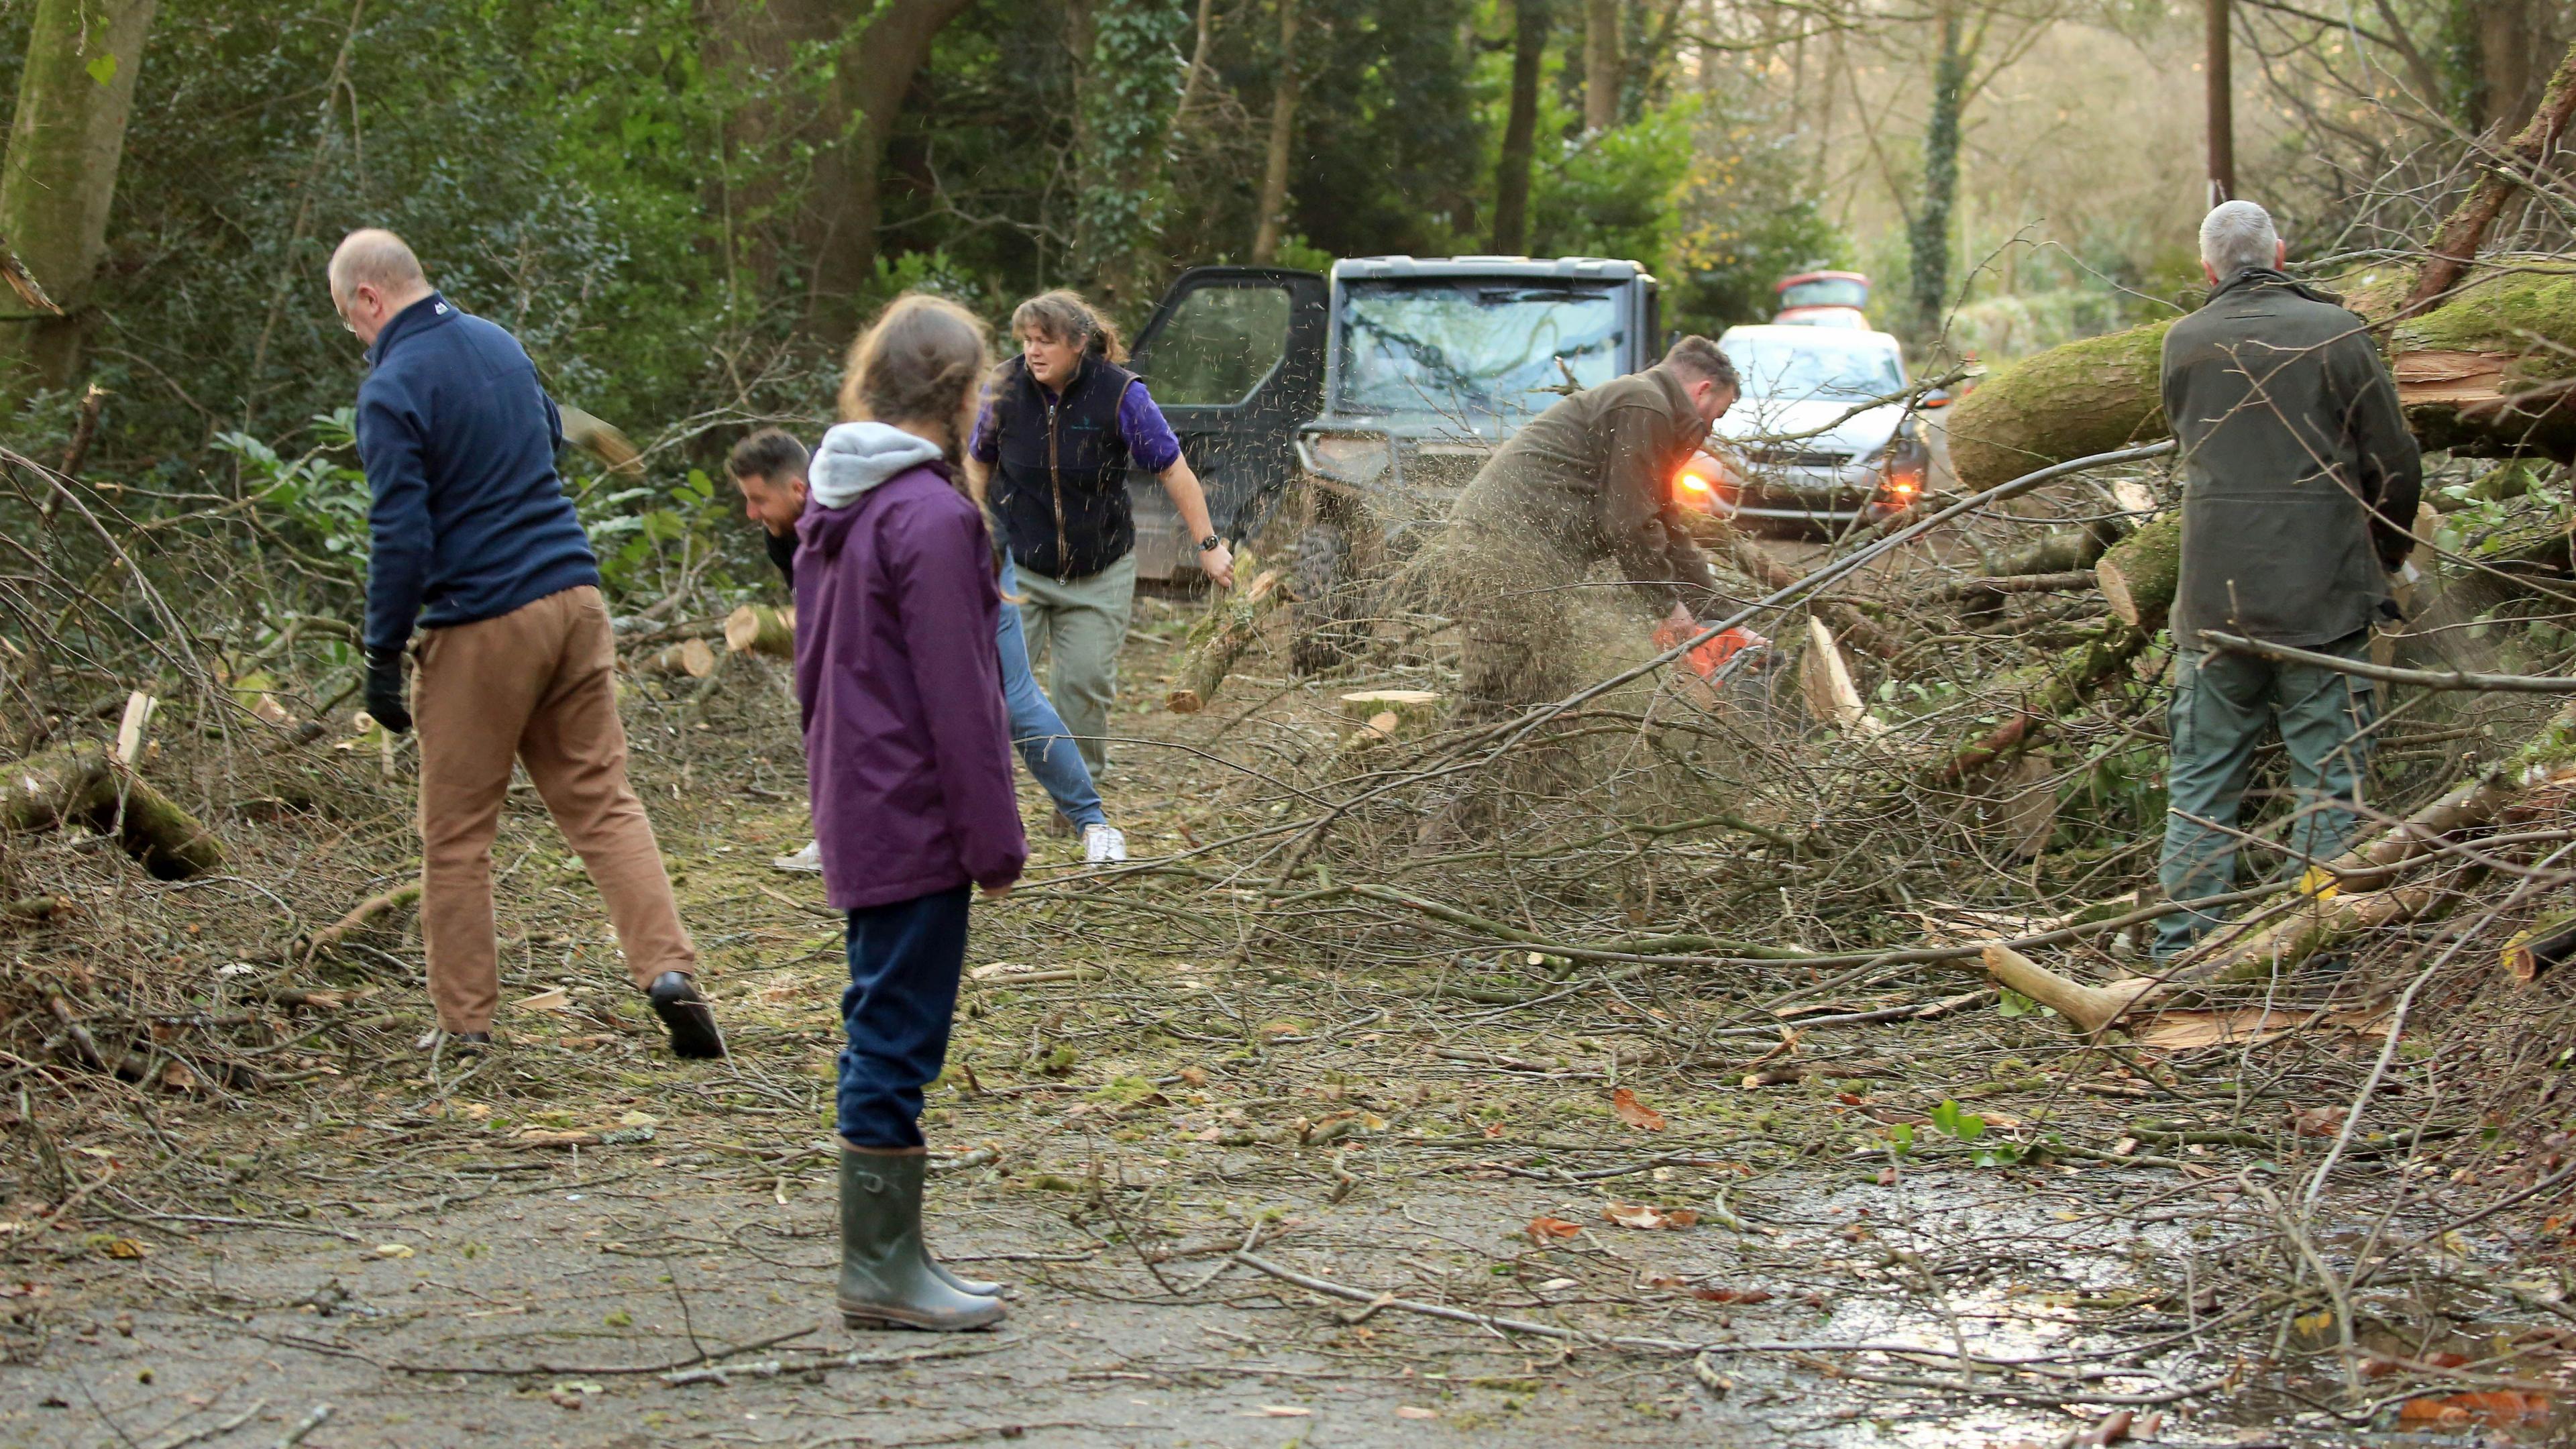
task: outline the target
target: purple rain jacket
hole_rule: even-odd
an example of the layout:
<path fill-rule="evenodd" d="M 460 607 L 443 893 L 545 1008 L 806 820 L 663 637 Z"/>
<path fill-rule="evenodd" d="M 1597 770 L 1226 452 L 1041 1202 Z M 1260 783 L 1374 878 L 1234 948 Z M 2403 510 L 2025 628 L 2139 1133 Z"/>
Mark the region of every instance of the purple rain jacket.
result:
<path fill-rule="evenodd" d="M 794 571 L 797 612 L 794 673 L 803 719 L 814 827 L 831 907 L 849 911 L 904 901 L 974 883 L 991 888 L 1017 880 L 1028 854 L 1014 787 L 996 647 L 999 600 L 986 525 L 978 508 L 954 489 L 938 447 L 886 425 L 854 422 L 828 432 L 808 474 L 814 503 L 799 521 Z"/>

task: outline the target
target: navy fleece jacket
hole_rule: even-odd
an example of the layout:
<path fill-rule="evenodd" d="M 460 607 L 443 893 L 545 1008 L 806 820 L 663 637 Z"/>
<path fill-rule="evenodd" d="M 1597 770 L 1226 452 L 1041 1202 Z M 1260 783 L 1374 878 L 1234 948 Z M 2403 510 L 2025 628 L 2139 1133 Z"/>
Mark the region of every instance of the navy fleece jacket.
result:
<path fill-rule="evenodd" d="M 355 436 L 371 493 L 371 544 L 364 642 L 369 649 L 401 648 L 415 627 L 436 628 L 494 618 L 561 590 L 600 582 L 594 555 L 554 466 L 562 439 L 560 417 L 526 353 L 506 329 L 461 311 L 434 292 L 389 320 L 367 353 L 372 370 L 359 389 Z"/>

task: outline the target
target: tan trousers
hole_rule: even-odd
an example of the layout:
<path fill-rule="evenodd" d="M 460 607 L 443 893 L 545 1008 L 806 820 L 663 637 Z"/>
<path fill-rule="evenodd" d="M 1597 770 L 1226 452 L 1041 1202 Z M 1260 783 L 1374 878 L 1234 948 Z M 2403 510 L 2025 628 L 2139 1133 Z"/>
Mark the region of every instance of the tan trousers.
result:
<path fill-rule="evenodd" d="M 497 618 L 425 632 L 411 699 L 420 745 L 420 828 L 424 844 L 422 915 L 430 990 L 441 1026 L 451 1032 L 489 1030 L 499 987 L 490 854 L 515 759 L 522 762 L 568 844 L 579 854 L 603 899 L 631 974 L 640 988 L 668 970 L 694 974 L 697 956 L 677 910 L 652 827 L 626 776 L 627 749 L 614 692 L 615 641 L 597 588 L 586 585 L 550 595 Z"/>

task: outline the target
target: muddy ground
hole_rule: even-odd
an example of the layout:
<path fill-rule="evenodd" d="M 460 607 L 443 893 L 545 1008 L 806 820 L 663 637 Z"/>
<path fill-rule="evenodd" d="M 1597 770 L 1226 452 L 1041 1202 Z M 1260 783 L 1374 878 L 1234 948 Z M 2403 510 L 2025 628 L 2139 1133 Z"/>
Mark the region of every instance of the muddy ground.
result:
<path fill-rule="evenodd" d="M 2295 1129 L 2299 1071 L 2242 1042 L 2106 1053 L 2037 1016 L 2005 1017 L 1973 972 L 1849 986 L 1804 1005 L 1828 1017 L 1923 1005 L 1929 1019 L 1806 1025 L 1801 1080 L 1758 1085 L 1782 1030 L 1704 1009 L 1689 981 L 1655 978 L 1497 1006 L 1272 950 L 1242 951 L 1208 891 L 1137 891 L 1116 914 L 1025 790 L 1039 863 L 1017 901 L 982 907 L 951 1075 L 932 1093 L 935 1241 L 956 1261 L 1013 1283 L 1008 1325 L 964 1338 L 845 1331 L 829 1309 L 833 1184 L 828 1138 L 840 937 L 817 882 L 766 866 L 804 840 L 798 747 L 778 671 L 747 668 L 711 718 L 649 706 L 637 729 L 640 769 L 735 1055 L 720 1065 L 672 1061 L 623 981 L 598 903 L 525 791 L 503 828 L 504 1050 L 473 1064 L 421 1054 L 416 929 L 397 919 L 330 979 L 373 995 L 273 1063 L 301 1080 L 258 1096 L 211 1087 L 105 1096 L 73 1135 L 34 1144 L 75 1205 L 0 1204 L 0 1445 L 852 1444 L 1285 1445 L 1441 1444 L 2056 1445 L 2086 1434 L 2174 1444 L 2551 1442 L 2568 1431 L 2543 1408 L 2575 1361 L 2553 1251 L 2510 1214 L 2452 1232 L 2429 1259 L 2353 1295 L 2358 1337 L 2247 1284 L 2246 1261 L 2279 1251 L 2280 1200 L 2323 1144 Z M 1187 606 L 1156 601 L 1139 618 L 1121 764 L 1104 786 L 1140 858 L 1191 848 L 1227 823 L 1249 711 L 1167 716 L 1156 681 Z M 2337 1256 L 2440 1231 L 2442 1174 L 2482 1169 L 2428 1147 L 2423 1162 L 2325 1205 Z M 2517 1407 L 2408 1416 L 2405 1392 L 2344 1394 L 2361 1373 L 2457 1350 L 2444 1392 L 2517 1384 Z M 269 909 L 252 889 L 122 882 L 173 919 Z M 1243 705 L 1326 716 L 1322 686 L 1238 680 Z M 2367 1036 L 2297 1047 L 2347 1055 L 2379 1047 Z"/>

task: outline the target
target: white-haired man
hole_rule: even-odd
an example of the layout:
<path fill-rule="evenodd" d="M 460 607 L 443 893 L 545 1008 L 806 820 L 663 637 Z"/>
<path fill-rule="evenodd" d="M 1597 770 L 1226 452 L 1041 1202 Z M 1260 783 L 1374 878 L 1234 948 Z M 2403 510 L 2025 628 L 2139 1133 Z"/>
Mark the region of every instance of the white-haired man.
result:
<path fill-rule="evenodd" d="M 419 729 L 424 933 L 428 981 L 442 1035 L 462 1050 L 488 1046 L 499 984 L 489 856 L 516 759 L 599 887 L 629 969 L 684 1057 L 721 1057 L 724 1048 L 711 1012 L 693 986 L 697 953 L 680 920 L 652 828 L 626 776 L 627 748 L 614 692 L 615 649 L 593 552 L 554 467 L 563 425 L 526 352 L 504 328 L 462 312 L 431 288 L 413 251 L 389 230 L 353 231 L 330 259 L 328 282 L 336 310 L 366 348 L 371 370 L 358 392 L 356 439 L 372 495 L 365 643 L 367 709 L 389 730 Z M 406 700 L 402 664 L 416 625 L 424 632 L 413 690 Z"/>
<path fill-rule="evenodd" d="M 2277 717 L 2300 813 L 2291 835 L 2291 873 L 2341 853 L 2351 835 L 2371 749 L 2372 684 L 2326 668 L 2207 650 L 2201 629 L 2355 659 L 2364 658 L 2373 622 L 2394 614 L 2386 575 L 2403 561 L 2422 483 L 2419 450 L 2404 422 L 2394 382 L 2358 316 L 2284 274 L 2286 250 L 2264 208 L 2238 199 L 2213 208 L 2200 227 L 2200 254 L 2213 291 L 2203 308 L 2173 324 L 2162 345 L 2162 402 L 2181 445 L 2185 480 L 2180 576 L 2171 619 L 2177 654 L 2161 884 L 2171 900 L 2203 899 L 2232 889 L 2238 808 L 2264 727 Z M 2154 954 L 2160 962 L 2182 954 L 2215 920 L 2197 910 L 2163 917 Z"/>

